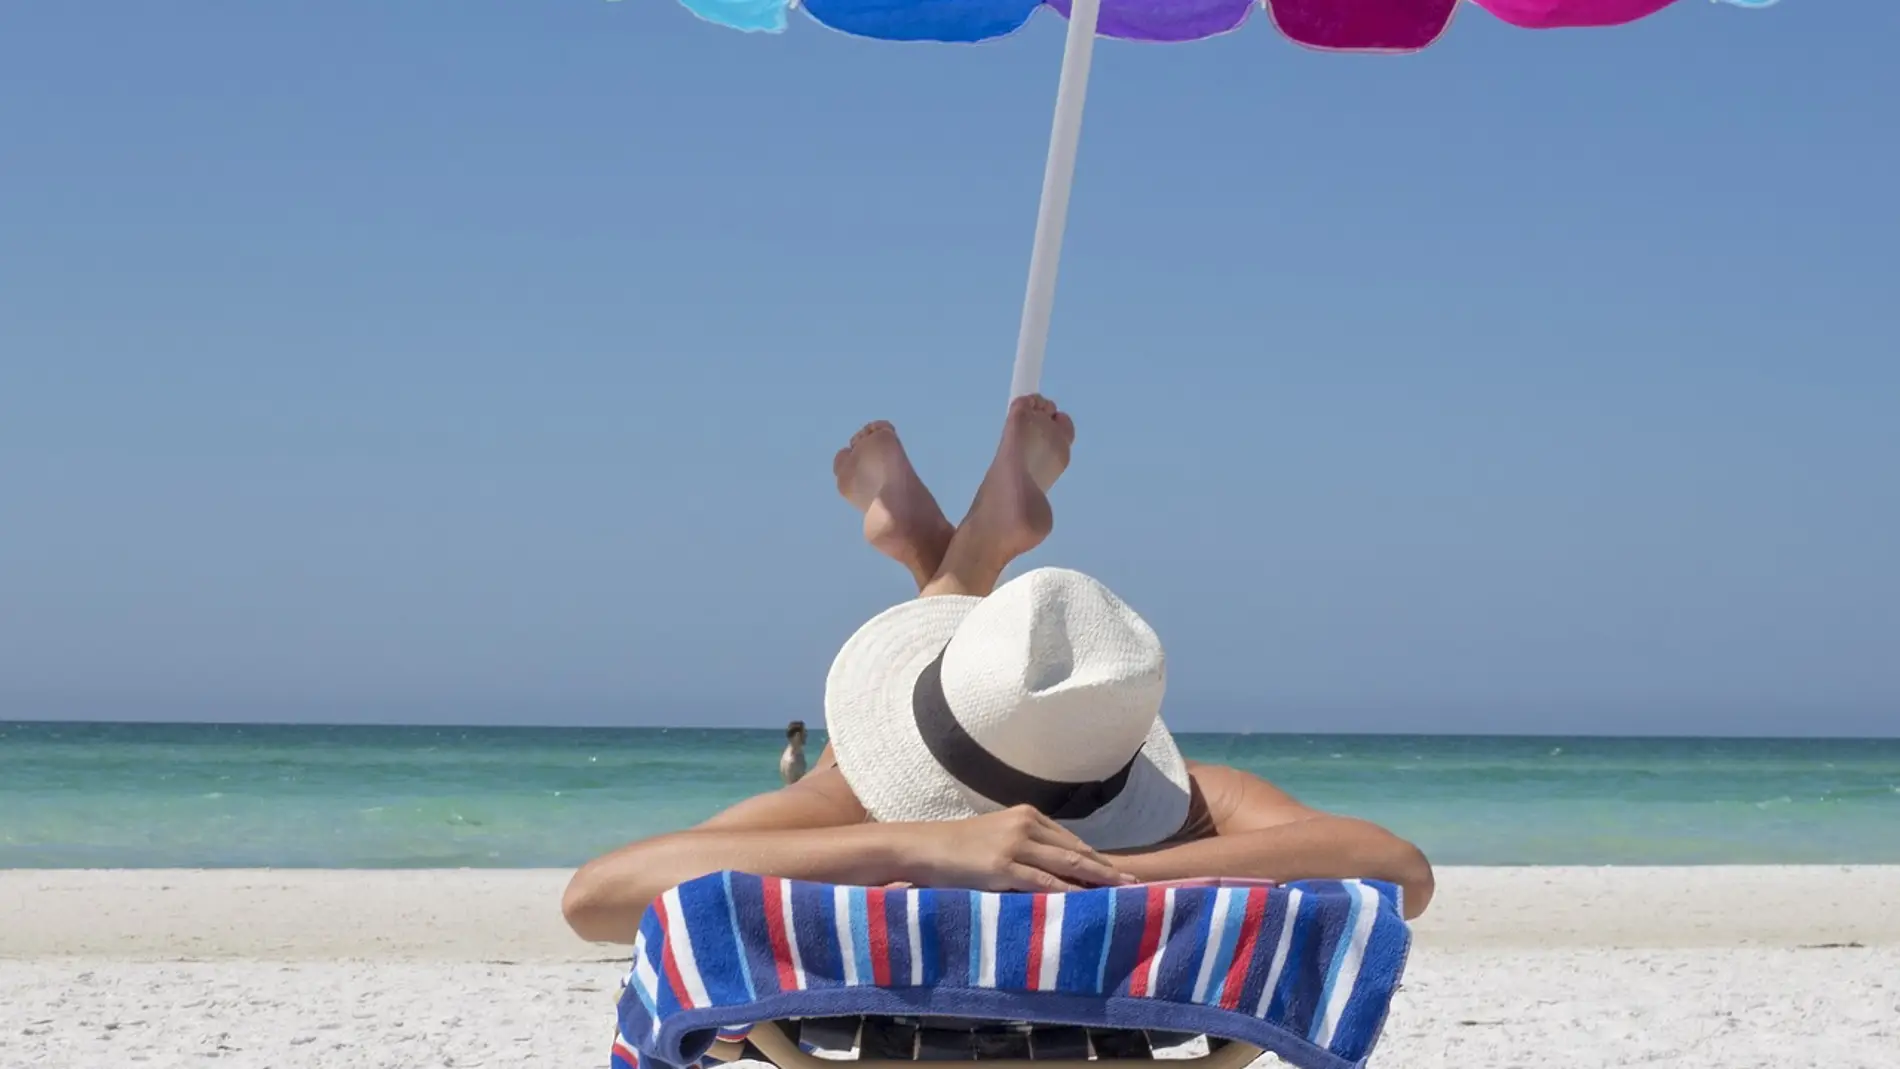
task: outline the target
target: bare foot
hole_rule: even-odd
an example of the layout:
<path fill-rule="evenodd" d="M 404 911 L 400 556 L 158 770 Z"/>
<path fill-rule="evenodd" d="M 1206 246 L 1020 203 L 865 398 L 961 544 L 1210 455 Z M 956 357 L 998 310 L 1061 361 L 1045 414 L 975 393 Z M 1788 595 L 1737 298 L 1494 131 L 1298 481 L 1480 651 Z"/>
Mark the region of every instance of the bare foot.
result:
<path fill-rule="evenodd" d="M 834 472 L 840 493 L 864 514 L 864 536 L 873 547 L 910 569 L 921 587 L 936 571 L 954 530 L 912 466 L 891 423 L 878 420 L 863 427 L 835 457 Z"/>
<path fill-rule="evenodd" d="M 1004 563 L 1042 543 L 1053 527 L 1053 517 L 1046 493 L 1068 466 L 1075 432 L 1072 420 L 1051 401 L 1037 394 L 1014 399 L 1009 408 L 999 449 L 961 528 L 969 539 Z"/>

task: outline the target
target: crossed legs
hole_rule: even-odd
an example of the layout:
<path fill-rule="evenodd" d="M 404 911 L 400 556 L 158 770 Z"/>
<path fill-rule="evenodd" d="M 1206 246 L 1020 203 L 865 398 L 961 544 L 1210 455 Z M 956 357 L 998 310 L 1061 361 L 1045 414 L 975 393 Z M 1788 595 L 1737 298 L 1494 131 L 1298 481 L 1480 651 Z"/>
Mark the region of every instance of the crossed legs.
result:
<path fill-rule="evenodd" d="M 1044 397 L 1033 395 L 1015 399 L 1009 407 L 997 453 L 962 522 L 953 527 L 912 466 L 891 423 L 879 421 L 866 425 L 834 459 L 839 492 L 864 513 L 865 539 L 878 551 L 904 565 L 913 574 L 921 598 L 946 594 L 986 596 L 994 589 L 1007 565 L 1045 540 L 1054 523 L 1046 492 L 1067 467 L 1075 433 L 1072 419 Z"/>

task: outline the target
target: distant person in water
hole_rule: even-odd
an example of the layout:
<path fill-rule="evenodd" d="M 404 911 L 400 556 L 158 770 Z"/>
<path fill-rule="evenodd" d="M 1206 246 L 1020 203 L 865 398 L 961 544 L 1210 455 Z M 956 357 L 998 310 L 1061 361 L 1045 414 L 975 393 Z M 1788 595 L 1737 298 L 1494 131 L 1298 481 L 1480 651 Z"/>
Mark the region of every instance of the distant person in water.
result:
<path fill-rule="evenodd" d="M 740 803 L 693 828 L 633 843 L 582 866 L 569 884 L 562 907 L 571 928 L 588 941 L 632 943 L 648 903 L 671 886 L 723 869 L 858 886 L 894 884 L 1047 892 L 1184 878 L 1381 879 L 1402 886 L 1407 917 L 1423 912 L 1435 890 L 1431 865 L 1416 847 L 1373 823 L 1314 810 L 1249 772 L 1183 760 L 1158 715 L 1166 665 L 1153 630 L 1101 584 L 1078 573 L 1042 568 L 997 589 L 1004 568 L 1046 539 L 1054 523 L 1047 492 L 1069 464 L 1076 427 L 1051 401 L 1031 395 L 1010 404 L 997 453 L 962 523 L 952 526 L 914 470 L 891 424 L 877 421 L 859 431 L 833 461 L 838 489 L 862 514 L 865 540 L 911 572 L 920 595 L 864 624 L 835 659 L 825 690 L 829 745 L 810 773 L 781 789 Z"/>
<path fill-rule="evenodd" d="M 793 720 L 788 725 L 786 731 L 787 742 L 779 760 L 779 773 L 784 784 L 790 786 L 804 777 L 807 771 L 806 742 L 806 729 L 803 720 Z"/>

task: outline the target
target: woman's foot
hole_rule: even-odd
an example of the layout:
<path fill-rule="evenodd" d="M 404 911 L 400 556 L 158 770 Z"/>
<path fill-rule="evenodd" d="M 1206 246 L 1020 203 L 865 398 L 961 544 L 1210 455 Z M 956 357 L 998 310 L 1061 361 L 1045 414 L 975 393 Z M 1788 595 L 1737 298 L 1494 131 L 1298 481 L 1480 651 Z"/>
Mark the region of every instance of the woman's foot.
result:
<path fill-rule="evenodd" d="M 867 541 L 880 552 L 908 567 L 921 587 L 936 573 L 954 530 L 915 471 L 891 423 L 878 420 L 863 427 L 835 457 L 834 472 L 840 493 L 864 514 L 864 532 Z"/>
<path fill-rule="evenodd" d="M 1044 396 L 1028 395 L 1011 402 L 998 451 L 954 540 L 943 572 L 956 571 L 972 594 L 988 574 L 991 584 L 1009 562 L 1039 545 L 1052 530 L 1053 517 L 1046 493 L 1067 467 L 1076 430 L 1071 419 Z"/>

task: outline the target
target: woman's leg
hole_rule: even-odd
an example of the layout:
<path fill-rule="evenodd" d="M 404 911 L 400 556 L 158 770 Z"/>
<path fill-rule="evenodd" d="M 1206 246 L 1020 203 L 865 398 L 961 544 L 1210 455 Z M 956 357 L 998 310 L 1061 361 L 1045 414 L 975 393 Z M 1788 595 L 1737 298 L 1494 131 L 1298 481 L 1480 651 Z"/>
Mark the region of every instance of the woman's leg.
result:
<path fill-rule="evenodd" d="M 1075 432 L 1072 420 L 1049 400 L 1032 394 L 1011 403 L 997 454 L 962 525 L 953 528 L 914 469 L 891 423 L 880 421 L 867 424 L 833 460 L 840 493 L 863 513 L 866 542 L 910 570 L 922 596 L 949 594 L 987 596 L 1008 564 L 1040 543 L 1053 527 L 1047 491 L 1067 467 Z"/>
<path fill-rule="evenodd" d="M 988 596 L 1008 564 L 1046 539 L 1054 523 L 1046 492 L 1067 467 L 1075 433 L 1072 420 L 1044 397 L 1030 396 L 1012 401 L 996 456 L 962 525 L 953 529 L 912 466 L 891 424 L 880 421 L 865 426 L 833 460 L 840 492 L 865 513 L 865 537 L 876 549 L 907 567 L 919 585 L 919 596 L 956 595 Z M 823 768 L 836 764 L 831 745 L 827 744 L 814 767 Z"/>
<path fill-rule="evenodd" d="M 1010 406 L 998 450 L 969 510 L 946 547 L 935 574 L 921 587 L 920 596 L 957 595 L 988 596 L 1009 564 L 1041 543 L 1051 531 L 1054 517 L 1046 493 L 1068 465 L 1075 432 L 1072 420 L 1044 397 L 1033 395 L 1016 399 Z"/>
<path fill-rule="evenodd" d="M 863 427 L 833 459 L 839 492 L 864 514 L 863 526 L 866 540 L 880 552 L 907 567 L 920 589 L 936 574 L 955 531 L 932 495 L 917 475 L 891 423 L 878 420 Z"/>

